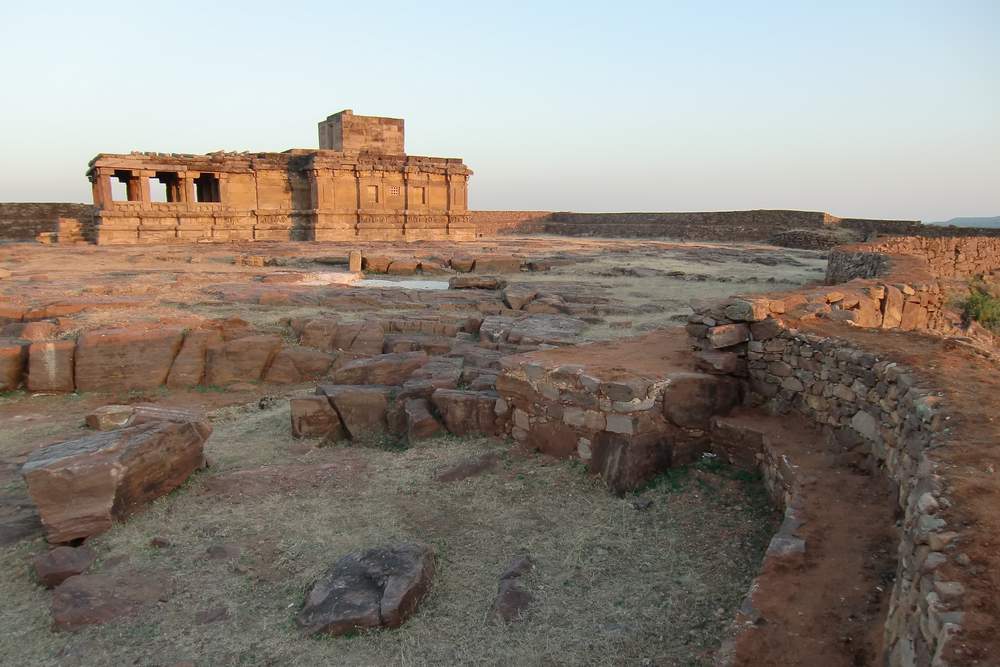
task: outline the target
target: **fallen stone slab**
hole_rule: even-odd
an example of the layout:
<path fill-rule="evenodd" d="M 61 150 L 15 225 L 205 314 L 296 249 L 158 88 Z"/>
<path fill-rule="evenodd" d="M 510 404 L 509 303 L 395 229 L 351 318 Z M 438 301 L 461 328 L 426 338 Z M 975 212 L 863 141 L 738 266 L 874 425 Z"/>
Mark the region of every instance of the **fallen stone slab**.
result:
<path fill-rule="evenodd" d="M 165 384 L 170 388 L 198 386 L 204 378 L 205 370 L 206 351 L 208 347 L 221 344 L 223 340 L 223 334 L 217 329 L 196 329 L 186 333 L 181 348 L 172 364 Z"/>
<path fill-rule="evenodd" d="M 576 343 L 580 342 L 579 335 L 588 324 L 583 320 L 563 315 L 549 314 L 534 314 L 513 321 L 506 337 L 507 341 L 514 344 L 527 345 L 549 344 L 558 345 Z"/>
<path fill-rule="evenodd" d="M 418 369 L 428 363 L 428 356 L 425 351 L 382 354 L 367 358 L 359 359 L 350 362 L 333 371 L 331 378 L 334 384 L 351 385 L 401 385 Z"/>
<path fill-rule="evenodd" d="M 342 557 L 314 584 L 296 621 L 306 636 L 325 634 L 339 636 L 366 629 L 399 627 L 413 614 L 429 590 L 434 572 L 435 563 L 433 550 L 429 546 L 417 543 L 408 543 L 350 553 Z"/>
<path fill-rule="evenodd" d="M 186 422 L 154 421 L 51 445 L 39 449 L 30 456 L 21 471 L 31 497 L 38 509 L 49 543 L 63 543 L 97 534 L 109 529 L 115 520 L 124 519 L 145 504 L 177 488 L 197 469 L 204 465 L 203 447 L 212 430 L 208 422 Z"/>
<path fill-rule="evenodd" d="M 538 294 L 535 289 L 519 286 L 508 286 L 503 291 L 502 297 L 505 304 L 510 308 L 515 310 L 519 310 L 535 299 Z"/>
<path fill-rule="evenodd" d="M 121 575 L 85 574 L 70 577 L 53 590 L 51 606 L 53 625 L 56 630 L 75 631 L 87 626 L 103 624 L 117 619 L 130 617 L 140 613 L 143 608 L 155 603 L 168 600 L 172 594 L 172 586 L 160 577 L 146 573 L 130 573 Z"/>
<path fill-rule="evenodd" d="M 38 554 L 32 560 L 36 576 L 39 582 L 47 588 L 53 588 L 72 576 L 78 575 L 86 571 L 97 557 L 92 550 L 86 546 L 77 547 L 59 546 L 44 553 Z"/>
<path fill-rule="evenodd" d="M 131 405 L 106 405 L 95 409 L 85 417 L 85 422 L 88 428 L 100 431 L 107 431 L 125 427 L 135 412 L 135 407 Z"/>

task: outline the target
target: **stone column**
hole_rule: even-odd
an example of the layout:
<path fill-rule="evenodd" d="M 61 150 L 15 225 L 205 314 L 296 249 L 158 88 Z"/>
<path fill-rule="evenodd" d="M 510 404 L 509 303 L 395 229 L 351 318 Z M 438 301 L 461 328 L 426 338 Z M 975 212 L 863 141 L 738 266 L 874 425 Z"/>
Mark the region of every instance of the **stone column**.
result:
<path fill-rule="evenodd" d="M 111 208 L 113 205 L 113 200 L 110 181 L 112 170 L 99 167 L 94 169 L 91 179 L 92 183 L 93 198 L 93 202 L 96 208 L 101 209 Z"/>
<path fill-rule="evenodd" d="M 150 178 L 155 176 L 155 172 L 147 170 L 141 170 L 137 172 L 133 172 L 133 178 L 138 178 L 138 187 L 139 201 L 143 206 L 147 206 L 151 202 L 150 191 Z"/>

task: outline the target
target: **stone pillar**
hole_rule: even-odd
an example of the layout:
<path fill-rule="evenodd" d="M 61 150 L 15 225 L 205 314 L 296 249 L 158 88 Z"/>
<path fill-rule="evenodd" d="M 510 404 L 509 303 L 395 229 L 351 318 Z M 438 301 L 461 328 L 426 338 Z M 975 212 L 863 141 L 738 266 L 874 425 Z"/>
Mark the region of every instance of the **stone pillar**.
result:
<path fill-rule="evenodd" d="M 194 185 L 194 179 L 199 175 L 195 172 L 182 172 L 178 174 L 179 184 L 179 192 L 180 196 L 179 201 L 189 205 L 184 208 L 191 208 L 190 204 L 195 201 L 193 189 Z"/>
<path fill-rule="evenodd" d="M 112 172 L 105 168 L 95 168 L 91 176 L 93 196 L 93 202 L 96 208 L 101 209 L 111 208 L 113 204 L 110 179 Z"/>
<path fill-rule="evenodd" d="M 150 191 L 150 178 L 155 176 L 155 172 L 147 170 L 142 170 L 137 172 L 133 172 L 133 178 L 137 178 L 138 182 L 138 186 L 139 202 L 143 205 L 147 205 L 151 202 Z"/>
<path fill-rule="evenodd" d="M 361 271 L 362 265 L 362 255 L 361 251 L 353 250 L 349 254 L 349 271 L 356 273 Z"/>

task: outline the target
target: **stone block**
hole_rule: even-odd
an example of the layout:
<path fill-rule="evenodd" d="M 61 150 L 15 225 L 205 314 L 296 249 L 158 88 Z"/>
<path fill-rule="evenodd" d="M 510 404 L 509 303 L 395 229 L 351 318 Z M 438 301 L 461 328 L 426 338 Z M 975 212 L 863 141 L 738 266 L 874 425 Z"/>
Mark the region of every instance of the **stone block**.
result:
<path fill-rule="evenodd" d="M 493 392 L 481 392 L 452 389 L 438 389 L 432 394 L 431 401 L 440 415 L 448 431 L 457 435 L 464 435 L 478 433 L 491 435 L 497 433 L 497 421 L 495 410 L 497 395 Z"/>
<path fill-rule="evenodd" d="M 166 382 L 173 361 L 181 347 L 183 336 L 181 328 L 163 328 L 159 329 L 120 329 L 86 332 L 78 339 L 75 357 L 75 384 L 78 391 L 129 391 L 155 388 Z"/>
<path fill-rule="evenodd" d="M 323 437 L 333 440 L 340 440 L 347 436 L 338 414 L 331 404 L 329 398 L 324 395 L 295 398 L 289 400 L 292 436 L 297 438 L 308 437 Z"/>
<path fill-rule="evenodd" d="M 387 431 L 387 415 L 392 389 L 388 387 L 351 385 L 320 385 L 317 389 L 317 393 L 328 397 L 340 418 L 342 423 L 351 439 L 367 439 L 381 434 Z"/>
<path fill-rule="evenodd" d="M 0 392 L 11 391 L 19 388 L 24 380 L 27 367 L 30 345 L 27 341 L 21 340 L 0 339 Z"/>
<path fill-rule="evenodd" d="M 148 502 L 177 488 L 204 463 L 203 447 L 212 430 L 207 422 L 178 422 L 160 421 L 92 435 L 40 448 L 30 456 L 21 471 L 32 499 L 37 507 L 49 542 L 61 543 L 98 534 L 109 529 L 114 521 L 124 519 Z"/>
<path fill-rule="evenodd" d="M 746 324 L 739 323 L 735 324 L 720 325 L 709 328 L 707 336 L 709 343 L 713 348 L 717 349 L 729 347 L 746 342 L 750 337 L 750 329 Z"/>
<path fill-rule="evenodd" d="M 222 343 L 223 339 L 221 332 L 215 329 L 196 329 L 186 333 L 180 349 L 172 364 L 166 380 L 166 385 L 171 388 L 192 387 L 201 383 L 204 378 L 205 370 L 206 349 L 210 346 Z"/>
<path fill-rule="evenodd" d="M 382 354 L 367 358 L 354 360 L 334 370 L 331 376 L 333 383 L 347 385 L 402 385 L 418 369 L 427 364 L 429 356 L 424 352 L 409 352 Z"/>
<path fill-rule="evenodd" d="M 712 416 L 727 414 L 742 401 L 742 388 L 739 381 L 731 377 L 693 372 L 678 372 L 669 375 L 668 382 L 663 390 L 663 415 L 672 423 L 685 428 L 707 429 Z"/>
<path fill-rule="evenodd" d="M 264 372 L 282 345 L 281 338 L 275 335 L 258 335 L 241 338 L 227 342 L 210 346 L 206 350 L 206 371 L 205 382 L 209 385 L 220 386 L 242 381 L 256 381 L 261 379 Z"/>
<path fill-rule="evenodd" d="M 76 341 L 70 340 L 31 343 L 29 350 L 27 387 L 29 391 L 38 392 L 74 392 L 74 361 L 76 345 Z"/>

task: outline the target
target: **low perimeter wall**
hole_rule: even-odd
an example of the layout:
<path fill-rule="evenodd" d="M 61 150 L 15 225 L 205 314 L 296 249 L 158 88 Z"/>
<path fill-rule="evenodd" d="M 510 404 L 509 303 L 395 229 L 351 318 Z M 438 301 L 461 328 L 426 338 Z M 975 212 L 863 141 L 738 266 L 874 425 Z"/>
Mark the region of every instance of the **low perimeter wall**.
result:
<path fill-rule="evenodd" d="M 0 240 L 34 241 L 40 233 L 55 232 L 57 228 L 57 219 L 61 217 L 78 219 L 83 221 L 90 220 L 93 216 L 94 210 L 92 204 L 58 203 L 0 203 Z"/>

